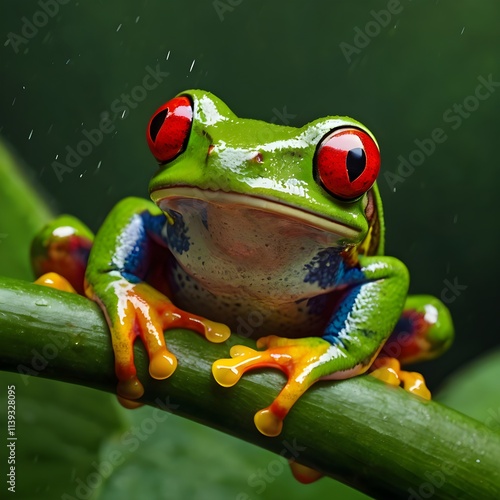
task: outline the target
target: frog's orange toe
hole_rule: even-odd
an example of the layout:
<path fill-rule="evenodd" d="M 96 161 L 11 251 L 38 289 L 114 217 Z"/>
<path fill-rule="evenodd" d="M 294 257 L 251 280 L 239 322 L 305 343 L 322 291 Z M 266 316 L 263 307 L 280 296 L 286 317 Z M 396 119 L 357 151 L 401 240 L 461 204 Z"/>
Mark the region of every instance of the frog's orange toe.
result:
<path fill-rule="evenodd" d="M 394 366 L 390 363 L 385 366 L 382 366 L 371 372 L 370 375 L 386 383 L 395 386 L 399 386 L 400 384 L 399 373 L 400 369 L 396 370 Z"/>
<path fill-rule="evenodd" d="M 122 406 L 127 409 L 136 409 L 140 407 L 144 406 L 144 404 L 138 401 L 127 399 L 120 396 L 117 396 L 118 401 L 121 405 Z"/>
<path fill-rule="evenodd" d="M 231 357 L 234 358 L 242 356 L 249 357 L 259 355 L 259 353 L 253 349 L 249 347 L 242 345 L 235 345 L 231 347 L 230 352 Z"/>
<path fill-rule="evenodd" d="M 241 345 L 236 345 L 231 348 L 230 352 L 231 358 L 224 359 L 220 359 L 214 362 L 212 366 L 212 372 L 215 379 L 222 387 L 230 387 L 234 385 L 238 382 L 245 371 L 259 365 L 264 365 L 261 361 L 263 353 L 254 350 L 254 349 Z"/>
<path fill-rule="evenodd" d="M 374 364 L 378 367 L 369 374 L 388 384 L 396 386 L 404 385 L 403 386 L 405 390 L 428 400 L 431 400 L 431 394 L 425 383 L 425 381 L 422 375 L 416 372 L 410 372 L 402 370 L 399 361 L 395 358 L 380 358 Z"/>
<path fill-rule="evenodd" d="M 125 380 L 120 380 L 117 386 L 117 393 L 120 397 L 131 400 L 136 400 L 143 396 L 144 392 L 144 388 L 138 378 L 135 375 Z"/>
<path fill-rule="evenodd" d="M 431 400 L 431 393 L 427 387 L 424 379 L 422 375 L 416 372 L 405 372 L 403 371 L 400 376 L 403 383 L 404 389 L 427 400 Z"/>
<path fill-rule="evenodd" d="M 228 326 L 224 324 L 215 322 L 205 319 L 204 318 L 203 323 L 205 327 L 205 336 L 210 342 L 215 343 L 221 343 L 227 340 L 230 336 L 231 332 Z"/>
<path fill-rule="evenodd" d="M 238 382 L 241 377 L 243 373 L 239 371 L 234 359 L 221 359 L 214 362 L 212 366 L 212 373 L 214 377 L 218 384 L 224 387 L 232 387 Z"/>
<path fill-rule="evenodd" d="M 296 462 L 291 462 L 290 465 L 291 471 L 296 480 L 304 484 L 309 484 L 316 481 L 322 477 L 323 477 L 323 474 L 307 466 L 300 464 Z"/>
<path fill-rule="evenodd" d="M 171 353 L 168 350 L 164 349 L 156 352 L 152 355 L 150 359 L 149 370 L 150 376 L 158 380 L 162 380 L 167 378 L 171 376 L 176 369 L 177 365 L 177 358 Z"/>
<path fill-rule="evenodd" d="M 254 422 L 257 428 L 263 435 L 271 437 L 276 437 L 281 433 L 283 426 L 283 418 L 277 415 L 273 412 L 271 408 L 267 408 L 257 412 L 254 417 Z"/>
<path fill-rule="evenodd" d="M 60 275 L 54 272 L 50 272 L 45 274 L 44 274 L 34 281 L 35 284 L 44 286 L 71 293 L 77 293 L 74 288 L 67 279 Z"/>

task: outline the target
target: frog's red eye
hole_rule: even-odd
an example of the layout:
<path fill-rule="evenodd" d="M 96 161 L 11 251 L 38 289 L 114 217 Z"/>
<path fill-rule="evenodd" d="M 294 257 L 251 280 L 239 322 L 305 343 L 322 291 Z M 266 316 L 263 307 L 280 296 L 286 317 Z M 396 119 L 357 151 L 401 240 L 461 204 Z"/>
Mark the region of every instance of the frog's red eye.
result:
<path fill-rule="evenodd" d="M 147 141 L 150 149 L 154 157 L 162 164 L 169 162 L 179 155 L 185 148 L 189 138 L 192 121 L 193 112 L 192 105 L 188 97 L 182 96 L 172 99 L 158 109 L 153 116 L 150 121 L 147 128 Z"/>
<path fill-rule="evenodd" d="M 316 152 L 315 161 L 315 168 L 316 176 L 326 190 L 334 196 L 343 200 L 353 200 L 359 197 L 369 190 L 376 180 L 380 167 L 380 155 L 378 147 L 372 138 L 364 131 L 354 128 L 340 128 L 330 133 L 321 141 Z"/>

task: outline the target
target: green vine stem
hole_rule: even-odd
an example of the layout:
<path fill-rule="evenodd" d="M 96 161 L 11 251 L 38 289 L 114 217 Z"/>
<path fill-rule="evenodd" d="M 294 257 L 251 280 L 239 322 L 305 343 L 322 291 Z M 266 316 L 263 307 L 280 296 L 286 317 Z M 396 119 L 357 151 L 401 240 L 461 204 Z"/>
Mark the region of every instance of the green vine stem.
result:
<path fill-rule="evenodd" d="M 389 387 L 367 375 L 336 383 L 318 383 L 298 402 L 286 420 L 282 434 L 276 438 L 263 437 L 254 427 L 253 414 L 271 402 L 283 384 L 284 377 L 275 371 L 265 370 L 247 374 L 233 389 L 218 387 L 211 374 L 211 364 L 215 359 L 228 356 L 229 344 L 240 343 L 253 345 L 252 341 L 234 336 L 225 344 L 211 344 L 192 332 L 177 330 L 167 332 L 167 343 L 179 360 L 179 368 L 167 381 L 154 381 L 148 376 L 146 354 L 138 341 L 135 351 L 138 373 L 147 390 L 142 401 L 177 413 L 278 453 L 291 449 L 299 462 L 313 467 L 376 498 L 407 498 L 415 500 L 429 497 L 430 490 L 433 498 L 498 498 L 500 493 L 500 435 L 477 421 L 434 402 L 426 402 L 398 388 Z M 107 325 L 98 307 L 85 298 L 7 278 L 0 278 L 0 369 L 45 377 L 87 386 L 114 393 L 116 383 L 113 370 L 113 357 Z"/>

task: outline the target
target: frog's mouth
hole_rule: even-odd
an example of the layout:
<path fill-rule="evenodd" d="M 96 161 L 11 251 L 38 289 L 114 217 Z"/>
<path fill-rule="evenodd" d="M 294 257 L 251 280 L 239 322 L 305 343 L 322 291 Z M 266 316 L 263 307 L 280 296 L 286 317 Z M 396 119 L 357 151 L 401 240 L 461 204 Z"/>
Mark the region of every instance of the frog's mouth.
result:
<path fill-rule="evenodd" d="M 171 209 L 176 200 L 186 199 L 197 200 L 208 204 L 246 208 L 281 217 L 298 221 L 302 224 L 353 241 L 357 241 L 361 234 L 360 229 L 345 224 L 335 220 L 324 217 L 312 212 L 274 200 L 257 196 L 253 196 L 232 192 L 206 190 L 194 187 L 184 186 L 175 186 L 151 191 L 151 199 L 164 211 Z"/>

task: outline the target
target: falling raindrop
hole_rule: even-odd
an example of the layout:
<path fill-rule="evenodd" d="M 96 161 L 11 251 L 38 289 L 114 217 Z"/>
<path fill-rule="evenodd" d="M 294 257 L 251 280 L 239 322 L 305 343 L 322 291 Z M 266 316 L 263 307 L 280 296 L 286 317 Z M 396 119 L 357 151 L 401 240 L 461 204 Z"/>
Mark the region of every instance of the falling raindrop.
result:
<path fill-rule="evenodd" d="M 195 58 L 192 62 L 189 72 L 192 72 L 195 62 Z"/>
<path fill-rule="evenodd" d="M 116 30 L 117 33 L 120 29 L 121 29 L 122 25 L 123 24 L 119 24 Z"/>

